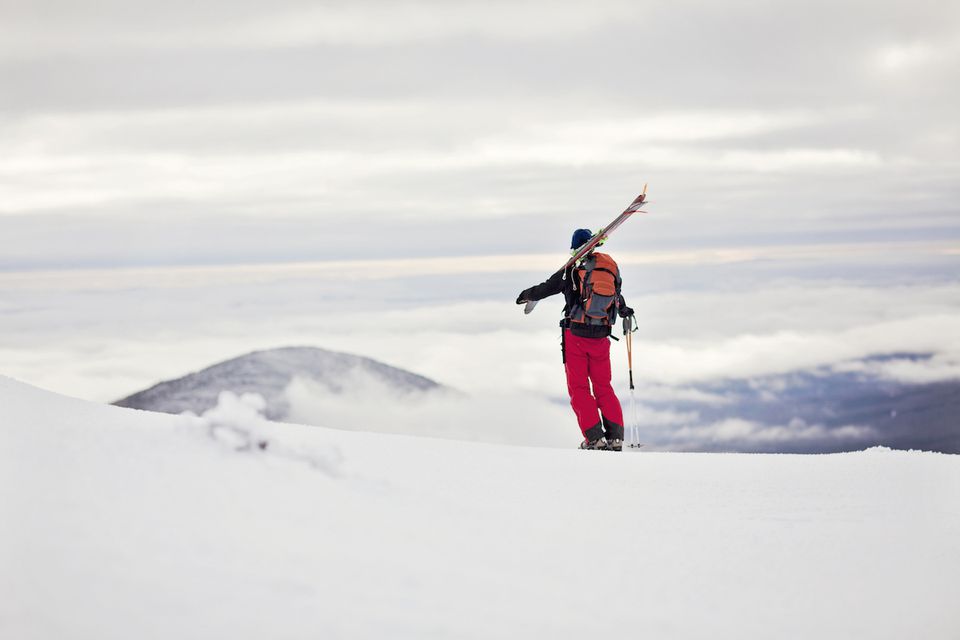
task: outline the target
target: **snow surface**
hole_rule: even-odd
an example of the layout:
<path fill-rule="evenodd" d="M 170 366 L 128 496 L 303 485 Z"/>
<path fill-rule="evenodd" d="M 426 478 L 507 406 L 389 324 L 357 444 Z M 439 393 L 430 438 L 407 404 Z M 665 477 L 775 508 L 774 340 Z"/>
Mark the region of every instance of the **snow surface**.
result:
<path fill-rule="evenodd" d="M 217 409 L 198 418 L 149 413 L 69 399 L 0 376 L 0 638 L 567 638 L 622 637 L 683 638 L 958 638 L 960 631 L 955 582 L 960 570 L 960 456 L 882 450 L 820 456 L 588 452 L 517 447 L 336 430 L 266 422 L 258 414 L 263 399 L 225 395 Z"/>

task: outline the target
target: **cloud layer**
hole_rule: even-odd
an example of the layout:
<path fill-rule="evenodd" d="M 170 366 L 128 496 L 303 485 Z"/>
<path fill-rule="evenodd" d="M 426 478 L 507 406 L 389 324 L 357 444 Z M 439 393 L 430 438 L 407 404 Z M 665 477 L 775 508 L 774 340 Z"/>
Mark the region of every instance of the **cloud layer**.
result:
<path fill-rule="evenodd" d="M 374 357 L 465 390 L 506 391 L 517 389 L 551 395 L 564 388 L 556 323 L 560 304 L 547 299 L 532 316 L 523 316 L 512 302 L 517 292 L 550 271 L 511 272 L 492 260 L 465 261 L 454 273 L 443 273 L 450 265 L 431 261 L 401 266 L 393 277 L 375 278 L 381 263 L 326 272 L 321 265 L 75 271 L 1 275 L 0 354 L 7 373 L 49 388 L 101 400 L 112 400 L 154 383 L 261 347 L 312 345 Z M 702 264 L 646 263 L 624 266 L 625 294 L 638 315 L 634 365 L 636 377 L 646 383 L 675 386 L 727 377 L 745 378 L 862 359 L 875 353 L 939 353 L 927 363 L 869 365 L 905 379 L 942 379 L 953 375 L 960 351 L 960 291 L 953 280 L 928 279 L 904 264 L 894 270 L 915 280 L 897 283 L 886 280 L 891 251 L 876 254 L 879 281 L 843 281 L 832 276 L 853 268 L 834 263 L 821 280 L 783 276 L 787 263 L 770 273 L 770 259 L 717 266 L 708 251 Z M 623 347 L 614 345 L 615 371 L 627 369 Z M 331 325 L 330 308 L 354 311 Z"/>
<path fill-rule="evenodd" d="M 329 251 L 329 229 L 334 228 L 342 255 L 367 258 L 537 252 L 553 247 L 552 229 L 602 224 L 650 181 L 658 219 L 633 247 L 735 244 L 757 234 L 789 243 L 802 234 L 822 241 L 837 233 L 901 239 L 905 232 L 930 238 L 957 237 L 960 137 L 955 118 L 960 102 L 952 73 L 960 59 L 960 15 L 950 4 L 897 2 L 824 4 L 780 2 L 690 3 L 661 6 L 608 0 L 585 6 L 541 2 L 329 2 L 318 5 L 289 0 L 266 6 L 249 2 L 151 3 L 103 0 L 84 6 L 49 0 L 3 8 L 0 44 L 0 268 L 302 260 Z M 503 227 L 526 239 L 504 238 Z"/>

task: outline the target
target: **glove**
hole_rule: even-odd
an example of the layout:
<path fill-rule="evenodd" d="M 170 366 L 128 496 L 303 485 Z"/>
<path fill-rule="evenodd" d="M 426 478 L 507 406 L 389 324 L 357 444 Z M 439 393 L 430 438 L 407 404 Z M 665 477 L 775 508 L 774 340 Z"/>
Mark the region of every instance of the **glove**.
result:
<path fill-rule="evenodd" d="M 516 304 L 520 305 L 525 304 L 528 302 L 524 295 L 525 292 L 521 292 L 516 301 Z"/>
<path fill-rule="evenodd" d="M 634 310 L 627 306 L 621 306 L 618 313 L 621 318 L 625 318 L 634 316 Z"/>

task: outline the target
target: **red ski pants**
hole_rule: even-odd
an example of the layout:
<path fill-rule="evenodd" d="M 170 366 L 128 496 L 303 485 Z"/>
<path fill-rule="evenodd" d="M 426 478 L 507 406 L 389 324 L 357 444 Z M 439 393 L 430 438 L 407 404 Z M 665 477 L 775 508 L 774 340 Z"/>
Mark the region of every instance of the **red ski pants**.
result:
<path fill-rule="evenodd" d="M 610 422 L 623 426 L 623 417 L 621 405 L 611 385 L 610 340 L 606 338 L 587 338 L 574 335 L 570 330 L 565 329 L 565 367 L 570 403 L 576 415 L 580 429 L 584 433 L 601 422 L 601 416 Z"/>

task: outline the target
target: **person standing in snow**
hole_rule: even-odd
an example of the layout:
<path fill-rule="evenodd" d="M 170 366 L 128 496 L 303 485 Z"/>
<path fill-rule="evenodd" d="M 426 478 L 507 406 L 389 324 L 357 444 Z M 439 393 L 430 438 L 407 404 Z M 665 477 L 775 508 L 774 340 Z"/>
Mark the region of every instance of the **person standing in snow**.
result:
<path fill-rule="evenodd" d="M 592 251 L 577 265 L 571 265 L 557 272 L 544 282 L 521 292 L 516 301 L 519 305 L 561 293 L 565 296 L 564 317 L 561 322 L 563 356 L 570 402 L 584 438 L 580 449 L 600 449 L 621 451 L 624 434 L 622 406 L 612 387 L 609 337 L 617 316 L 624 318 L 632 316 L 634 312 L 625 302 L 620 290 L 621 280 L 616 262 L 607 254 Z M 571 248 L 574 252 L 592 238 L 590 229 L 577 229 L 572 235 Z"/>

